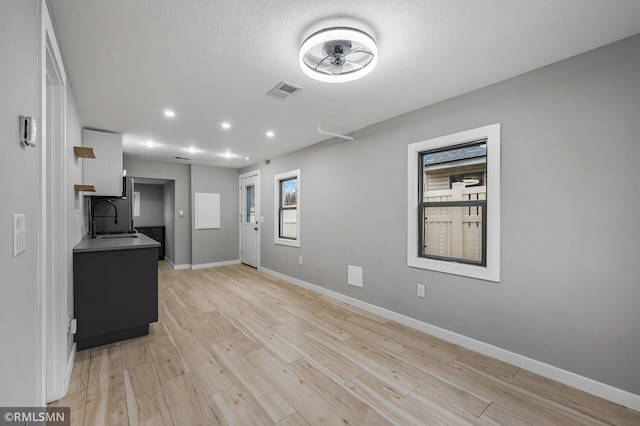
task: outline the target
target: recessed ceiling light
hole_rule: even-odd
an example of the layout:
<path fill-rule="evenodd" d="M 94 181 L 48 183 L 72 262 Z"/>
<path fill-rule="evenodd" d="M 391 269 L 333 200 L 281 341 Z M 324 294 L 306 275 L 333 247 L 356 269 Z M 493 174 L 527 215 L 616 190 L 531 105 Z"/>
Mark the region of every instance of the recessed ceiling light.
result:
<path fill-rule="evenodd" d="M 154 147 L 158 146 L 158 144 L 152 140 L 148 140 L 143 143 L 148 147 Z"/>
<path fill-rule="evenodd" d="M 164 115 L 171 118 L 175 117 L 175 112 L 172 110 L 167 109 L 165 110 L 164 111 Z"/>
<path fill-rule="evenodd" d="M 191 147 L 185 148 L 185 151 L 192 153 L 195 153 L 201 151 L 197 148 L 192 146 Z"/>
<path fill-rule="evenodd" d="M 221 125 L 222 128 L 225 129 L 230 129 L 231 126 L 229 122 L 222 122 Z"/>
<path fill-rule="evenodd" d="M 233 156 L 234 158 L 234 154 L 230 153 L 232 152 L 227 151 L 221 154 L 220 155 L 225 158 L 228 159 L 232 158 Z"/>
<path fill-rule="evenodd" d="M 305 74 L 319 81 L 336 83 L 352 81 L 365 76 L 372 71 L 377 62 L 377 45 L 371 36 L 357 29 L 341 27 L 323 29 L 313 34 L 304 41 L 300 49 L 299 58 L 299 65 Z"/>
<path fill-rule="evenodd" d="M 245 156 L 245 160 L 249 161 L 250 159 L 251 161 L 251 157 L 247 156 Z"/>
<path fill-rule="evenodd" d="M 275 134 L 273 131 L 267 131 L 266 134 L 267 137 L 272 138 L 276 135 Z"/>

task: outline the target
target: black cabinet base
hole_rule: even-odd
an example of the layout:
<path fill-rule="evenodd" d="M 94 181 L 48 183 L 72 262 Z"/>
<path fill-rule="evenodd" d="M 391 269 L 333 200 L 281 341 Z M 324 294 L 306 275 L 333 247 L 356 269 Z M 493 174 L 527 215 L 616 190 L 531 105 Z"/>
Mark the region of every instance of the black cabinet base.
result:
<path fill-rule="evenodd" d="M 74 309 L 77 322 L 77 332 L 75 336 L 78 351 L 84 349 L 148 334 L 148 324 L 158 321 L 158 276 L 157 247 L 83 252 L 74 252 Z"/>
<path fill-rule="evenodd" d="M 138 327 L 93 337 L 77 340 L 76 341 L 76 350 L 79 351 L 111 343 L 142 336 L 149 334 L 149 325 L 147 325 Z"/>

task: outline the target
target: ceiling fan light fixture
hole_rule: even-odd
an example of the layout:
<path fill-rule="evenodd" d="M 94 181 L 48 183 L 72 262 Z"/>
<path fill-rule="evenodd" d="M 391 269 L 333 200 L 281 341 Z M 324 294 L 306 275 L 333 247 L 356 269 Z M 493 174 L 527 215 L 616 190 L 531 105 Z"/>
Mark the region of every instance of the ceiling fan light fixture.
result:
<path fill-rule="evenodd" d="M 305 74 L 319 81 L 336 83 L 352 81 L 365 76 L 373 70 L 377 63 L 377 47 L 373 38 L 365 32 L 353 28 L 341 27 L 323 29 L 313 34 L 304 41 L 300 49 L 299 64 Z"/>

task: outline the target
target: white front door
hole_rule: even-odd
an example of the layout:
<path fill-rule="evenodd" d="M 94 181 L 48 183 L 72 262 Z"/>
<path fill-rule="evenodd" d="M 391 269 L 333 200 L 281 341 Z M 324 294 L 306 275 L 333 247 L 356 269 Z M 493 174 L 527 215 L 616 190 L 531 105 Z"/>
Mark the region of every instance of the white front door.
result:
<path fill-rule="evenodd" d="M 241 239 L 240 243 L 241 253 L 241 262 L 256 268 L 259 266 L 259 239 L 260 233 L 259 228 L 260 224 L 259 207 L 259 174 L 256 172 L 251 172 L 240 176 L 241 202 L 240 210 L 241 214 Z"/>

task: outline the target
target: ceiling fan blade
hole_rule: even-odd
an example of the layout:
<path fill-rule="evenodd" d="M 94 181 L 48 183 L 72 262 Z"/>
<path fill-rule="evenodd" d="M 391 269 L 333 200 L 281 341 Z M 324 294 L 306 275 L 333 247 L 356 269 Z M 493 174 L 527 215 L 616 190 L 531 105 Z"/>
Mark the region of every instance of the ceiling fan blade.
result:
<path fill-rule="evenodd" d="M 317 67 L 316 71 L 324 73 L 328 75 L 338 75 L 342 73 L 343 71 L 343 65 L 337 65 L 329 64 L 329 65 L 322 67 Z"/>
<path fill-rule="evenodd" d="M 348 56 L 352 54 L 357 53 L 367 54 L 371 56 L 373 56 L 373 53 L 363 46 L 359 46 L 346 53 L 345 56 Z"/>
<path fill-rule="evenodd" d="M 314 68 L 314 70 L 319 71 L 320 71 L 319 68 L 323 63 L 328 63 L 330 67 L 331 65 L 331 63 L 329 62 L 324 62 L 332 56 L 328 55 L 327 55 L 319 61 L 318 62 Z"/>
<path fill-rule="evenodd" d="M 355 71 L 364 67 L 363 65 L 358 64 L 358 63 L 347 60 L 345 63 L 345 65 L 349 65 L 350 68 L 347 70 L 348 72 Z"/>
<path fill-rule="evenodd" d="M 355 50 L 345 55 L 345 59 L 350 63 L 358 67 L 358 69 L 362 68 L 368 65 L 372 60 L 373 62 L 374 57 L 373 53 L 364 49 L 359 50 Z"/>

